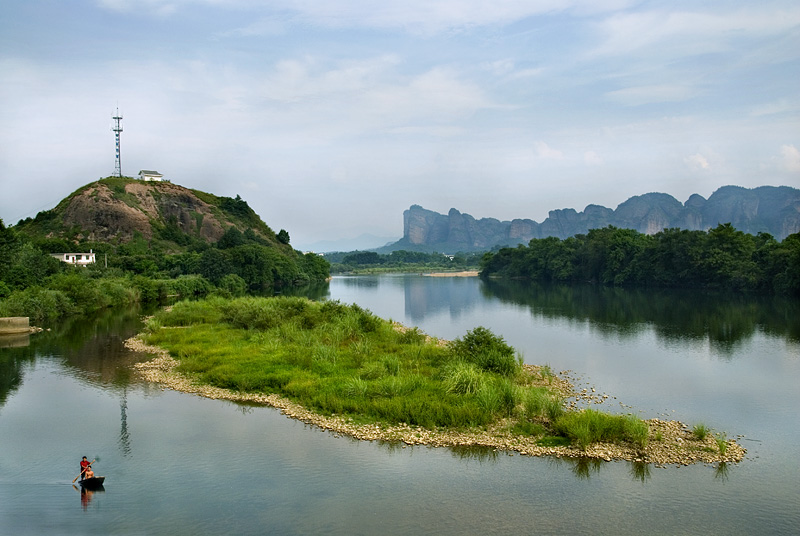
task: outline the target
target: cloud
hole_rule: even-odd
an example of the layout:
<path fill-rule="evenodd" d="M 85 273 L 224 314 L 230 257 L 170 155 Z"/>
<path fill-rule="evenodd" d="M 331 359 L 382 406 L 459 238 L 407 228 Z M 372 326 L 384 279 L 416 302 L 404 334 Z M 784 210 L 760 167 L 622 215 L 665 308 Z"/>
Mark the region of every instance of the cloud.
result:
<path fill-rule="evenodd" d="M 604 161 L 598 154 L 597 152 L 593 151 L 588 151 L 584 153 L 584 160 L 585 164 L 591 166 L 595 166 L 602 165 Z"/>
<path fill-rule="evenodd" d="M 488 5 L 484 0 L 388 0 L 378 3 L 368 0 L 332 0 L 320 1 L 298 0 L 273 0 L 266 2 L 259 0 L 97 0 L 98 5 L 106 9 L 121 12 L 143 12 L 160 16 L 169 16 L 199 6 L 241 10 L 259 13 L 288 13 L 299 20 L 319 27 L 397 29 L 417 34 L 424 34 L 486 26 L 507 25 L 533 16 L 569 12 L 582 16 L 621 9 L 633 4 L 634 0 L 497 0 Z M 258 35 L 262 32 L 273 32 L 274 26 L 268 22 L 264 24 L 255 23 L 241 29 L 240 34 Z"/>
<path fill-rule="evenodd" d="M 597 28 L 604 41 L 592 51 L 593 55 L 624 55 L 644 52 L 669 57 L 706 54 L 731 49 L 734 42 L 744 39 L 761 38 L 790 31 L 800 23 L 800 10 L 796 6 L 785 10 L 781 5 L 766 5 L 733 11 L 710 12 L 694 11 L 670 11 L 657 10 L 615 13 L 598 23 Z"/>
<path fill-rule="evenodd" d="M 542 141 L 537 141 L 534 145 L 534 151 L 537 158 L 544 160 L 562 160 L 564 157 L 562 151 L 555 149 L 551 148 L 548 144 Z"/>
<path fill-rule="evenodd" d="M 691 88 L 683 85 L 649 85 L 643 86 L 633 87 L 612 91 L 605 94 L 606 98 L 627 106 L 637 106 L 646 104 L 670 102 L 678 102 L 687 100 L 693 97 L 697 92 Z"/>
<path fill-rule="evenodd" d="M 685 158 L 684 161 L 690 169 L 694 171 L 703 170 L 710 170 L 711 167 L 706 157 L 698 153 Z"/>
<path fill-rule="evenodd" d="M 789 172 L 796 173 L 800 173 L 800 151 L 793 145 L 783 145 L 781 148 L 781 153 L 785 167 Z"/>

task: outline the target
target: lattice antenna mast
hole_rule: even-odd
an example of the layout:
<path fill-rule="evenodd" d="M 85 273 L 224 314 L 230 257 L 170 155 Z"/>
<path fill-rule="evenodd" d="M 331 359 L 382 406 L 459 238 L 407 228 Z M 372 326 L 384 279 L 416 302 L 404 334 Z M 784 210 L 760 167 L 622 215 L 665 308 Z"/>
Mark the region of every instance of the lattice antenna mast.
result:
<path fill-rule="evenodd" d="M 122 116 L 119 112 L 117 107 L 116 114 L 112 118 L 115 122 L 114 126 L 112 130 L 115 134 L 116 150 L 115 163 L 115 167 L 114 176 L 122 177 L 121 167 L 120 146 L 120 135 L 123 130 L 121 124 Z"/>

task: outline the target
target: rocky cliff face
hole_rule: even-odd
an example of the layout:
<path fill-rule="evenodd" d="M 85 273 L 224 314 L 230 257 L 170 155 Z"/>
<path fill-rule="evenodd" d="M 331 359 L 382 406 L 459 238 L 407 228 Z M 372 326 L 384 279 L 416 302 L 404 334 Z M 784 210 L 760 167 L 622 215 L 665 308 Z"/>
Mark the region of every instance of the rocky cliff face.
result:
<path fill-rule="evenodd" d="M 516 219 L 510 222 L 489 218 L 477 220 L 452 208 L 446 216 L 414 205 L 404 212 L 404 237 L 386 250 L 411 249 L 450 252 L 487 250 L 498 245 L 513 245 L 527 242 L 531 239 L 552 236 L 565 238 L 610 225 L 633 229 L 646 234 L 654 234 L 666 228 L 681 228 L 691 230 L 705 230 L 715 227 L 720 223 L 730 223 L 738 229 L 751 234 L 766 232 L 781 240 L 790 234 L 800 232 L 800 190 L 795 188 L 766 186 L 752 189 L 726 185 L 714 192 L 708 200 L 695 193 L 683 204 L 670 195 L 662 193 L 650 193 L 630 198 L 614 210 L 596 205 L 588 205 L 582 213 L 570 208 L 550 211 L 548 217 L 541 224 L 529 219 Z"/>
<path fill-rule="evenodd" d="M 243 200 L 219 197 L 165 182 L 144 182 L 132 179 L 109 178 L 92 183 L 73 193 L 52 210 L 41 213 L 33 220 L 19 223 L 24 227 L 30 226 L 31 230 L 52 237 L 68 237 L 100 242 L 126 242 L 139 234 L 148 241 L 159 234 L 180 233 L 209 242 L 216 242 L 233 225 L 241 230 L 250 229 L 267 240 L 274 241 L 274 233 L 252 210 Z"/>

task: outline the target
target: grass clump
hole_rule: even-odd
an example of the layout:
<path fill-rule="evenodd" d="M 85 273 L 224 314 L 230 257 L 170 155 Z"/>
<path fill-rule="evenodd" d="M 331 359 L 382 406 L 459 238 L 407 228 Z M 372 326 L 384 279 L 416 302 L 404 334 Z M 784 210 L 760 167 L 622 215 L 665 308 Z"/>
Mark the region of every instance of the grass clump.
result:
<path fill-rule="evenodd" d="M 634 416 L 611 415 L 591 409 L 587 409 L 582 411 L 566 413 L 556 420 L 554 428 L 562 435 L 569 438 L 582 449 L 586 449 L 590 444 L 597 442 L 630 442 L 641 448 L 645 447 L 649 433 L 649 427 L 645 422 Z"/>
<path fill-rule="evenodd" d="M 720 433 L 716 435 L 715 440 L 718 450 L 719 454 L 723 456 L 726 454 L 728 445 L 727 437 L 725 433 Z"/>
<path fill-rule="evenodd" d="M 692 430 L 693 435 L 699 440 L 702 441 L 707 437 L 711 430 L 704 424 L 700 423 L 695 425 Z"/>

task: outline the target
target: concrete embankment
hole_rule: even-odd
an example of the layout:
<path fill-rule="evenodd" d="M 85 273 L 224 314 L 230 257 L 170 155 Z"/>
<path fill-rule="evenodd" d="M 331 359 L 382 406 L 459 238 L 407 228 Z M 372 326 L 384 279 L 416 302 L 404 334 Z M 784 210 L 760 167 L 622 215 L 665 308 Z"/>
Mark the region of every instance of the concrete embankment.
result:
<path fill-rule="evenodd" d="M 29 317 L 0 317 L 0 335 L 10 335 L 24 333 L 30 333 L 31 330 L 29 322 Z"/>

